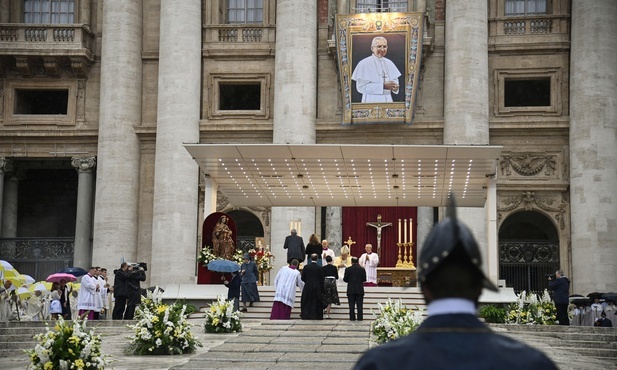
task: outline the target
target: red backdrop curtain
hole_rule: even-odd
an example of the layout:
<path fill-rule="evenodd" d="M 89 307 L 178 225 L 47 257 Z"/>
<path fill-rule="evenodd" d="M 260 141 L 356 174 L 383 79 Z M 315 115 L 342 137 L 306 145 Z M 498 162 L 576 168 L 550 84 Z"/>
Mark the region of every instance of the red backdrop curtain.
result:
<path fill-rule="evenodd" d="M 407 220 L 407 233 L 410 234 L 409 227 L 409 218 L 413 219 L 412 224 L 413 259 L 413 263 L 417 265 L 416 255 L 417 246 L 415 244 L 416 239 L 417 211 L 417 207 L 343 207 L 342 214 L 342 225 L 343 241 L 347 241 L 349 237 L 356 243 L 351 246 L 351 255 L 359 258 L 364 251 L 365 244 L 369 243 L 373 245 L 373 252 L 377 252 L 377 228 L 365 224 L 368 222 L 377 222 L 377 216 L 381 213 L 381 223 L 391 223 L 392 225 L 381 229 L 381 244 L 380 267 L 395 267 L 398 257 L 398 246 L 397 248 L 399 224 L 397 220 L 401 219 L 401 239 L 404 239 L 403 220 Z"/>

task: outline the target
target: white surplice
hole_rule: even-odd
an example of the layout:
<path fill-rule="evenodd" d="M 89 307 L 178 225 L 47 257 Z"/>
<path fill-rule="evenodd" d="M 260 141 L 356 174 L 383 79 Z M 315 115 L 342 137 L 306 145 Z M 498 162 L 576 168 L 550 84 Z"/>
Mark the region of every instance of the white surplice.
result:
<path fill-rule="evenodd" d="M 96 312 L 100 311 L 101 303 L 100 295 L 97 291 L 98 279 L 87 274 L 82 277 L 81 284 L 78 296 L 78 304 L 77 306 L 78 310 L 91 310 Z"/>
<path fill-rule="evenodd" d="M 279 271 L 275 277 L 274 284 L 276 291 L 274 298 L 274 301 L 278 301 L 292 308 L 294 307 L 296 296 L 296 287 L 300 288 L 300 292 L 303 288 L 305 283 L 301 280 L 301 275 L 299 271 L 288 266 L 283 266 Z"/>

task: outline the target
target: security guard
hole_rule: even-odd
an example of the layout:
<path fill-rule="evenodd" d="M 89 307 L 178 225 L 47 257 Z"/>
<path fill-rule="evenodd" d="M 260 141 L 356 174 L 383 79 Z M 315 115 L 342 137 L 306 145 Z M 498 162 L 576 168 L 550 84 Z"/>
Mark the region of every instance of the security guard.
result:
<path fill-rule="evenodd" d="M 478 245 L 469 229 L 456 218 L 454 201 L 452 199 L 448 211 L 448 217 L 434 227 L 424 243 L 418 267 L 418 276 L 428 309 L 428 318 L 410 335 L 379 346 L 365 353 L 356 364 L 355 369 L 399 369 L 557 369 L 556 365 L 543 353 L 527 345 L 505 336 L 494 333 L 476 317 L 478 300 L 483 288 L 497 291 L 496 286 L 483 274 L 481 254 Z"/>

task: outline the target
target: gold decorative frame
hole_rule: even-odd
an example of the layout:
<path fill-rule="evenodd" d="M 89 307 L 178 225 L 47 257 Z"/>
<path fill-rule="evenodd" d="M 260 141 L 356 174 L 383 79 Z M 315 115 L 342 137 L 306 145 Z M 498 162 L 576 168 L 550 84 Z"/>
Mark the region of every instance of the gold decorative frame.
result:
<path fill-rule="evenodd" d="M 346 15 L 336 14 L 336 44 L 338 59 L 338 65 L 343 103 L 342 125 L 383 123 L 394 124 L 408 124 L 412 123 L 420 71 L 421 61 L 423 26 L 423 13 L 364 13 Z M 393 102 L 381 103 L 365 103 L 357 102 L 355 84 L 351 78 L 354 69 L 358 62 L 370 54 L 370 43 L 375 36 L 383 36 L 388 40 L 389 52 L 387 56 L 392 60 L 402 73 L 399 93 L 393 96 Z"/>

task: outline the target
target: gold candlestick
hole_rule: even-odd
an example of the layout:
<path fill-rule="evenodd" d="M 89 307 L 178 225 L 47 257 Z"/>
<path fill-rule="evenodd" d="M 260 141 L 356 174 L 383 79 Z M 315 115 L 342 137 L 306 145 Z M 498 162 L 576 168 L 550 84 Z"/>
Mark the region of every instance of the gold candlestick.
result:
<path fill-rule="evenodd" d="M 404 267 L 409 268 L 415 268 L 415 266 L 413 262 L 413 255 L 412 248 L 414 243 L 412 242 L 408 243 L 407 242 L 406 246 L 409 246 L 409 253 L 407 256 L 407 251 L 405 248 L 405 256 Z"/>
<path fill-rule="evenodd" d="M 404 267 L 403 261 L 401 259 L 401 245 L 402 247 L 403 243 L 397 243 L 398 249 L 398 259 L 395 267 L 397 268 L 401 268 Z"/>

